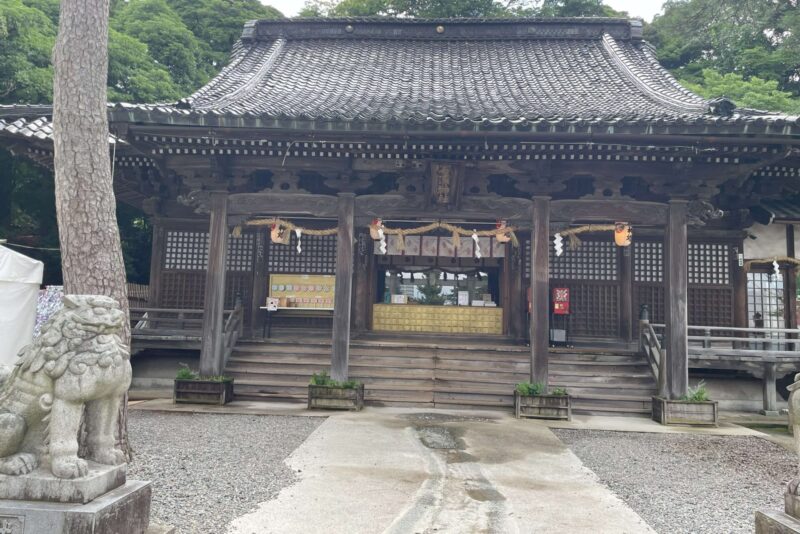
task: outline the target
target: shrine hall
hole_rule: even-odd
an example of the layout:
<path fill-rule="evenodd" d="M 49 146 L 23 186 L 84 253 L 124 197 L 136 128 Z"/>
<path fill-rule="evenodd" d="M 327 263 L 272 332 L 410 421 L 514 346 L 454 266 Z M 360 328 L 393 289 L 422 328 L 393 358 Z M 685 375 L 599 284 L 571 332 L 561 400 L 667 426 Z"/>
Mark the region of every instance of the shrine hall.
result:
<path fill-rule="evenodd" d="M 108 104 L 114 186 L 118 201 L 141 209 L 153 226 L 150 281 L 145 298 L 131 301 L 134 360 L 196 361 L 202 374 L 233 376 L 237 399 L 304 400 L 310 374 L 327 369 L 336 380 L 355 379 L 365 383 L 367 404 L 430 406 L 510 406 L 515 383 L 528 380 L 569 389 L 576 413 L 649 414 L 652 395 L 684 396 L 692 376 L 763 381 L 764 409 L 776 409 L 776 382 L 797 371 L 800 360 L 796 310 L 795 224 L 800 220 L 800 118 L 738 107 L 726 98 L 708 100 L 686 89 L 660 64 L 637 19 L 297 19 L 248 21 L 226 67 L 204 87 L 175 103 Z M 0 145 L 52 169 L 51 107 L 17 105 L 0 107 Z"/>

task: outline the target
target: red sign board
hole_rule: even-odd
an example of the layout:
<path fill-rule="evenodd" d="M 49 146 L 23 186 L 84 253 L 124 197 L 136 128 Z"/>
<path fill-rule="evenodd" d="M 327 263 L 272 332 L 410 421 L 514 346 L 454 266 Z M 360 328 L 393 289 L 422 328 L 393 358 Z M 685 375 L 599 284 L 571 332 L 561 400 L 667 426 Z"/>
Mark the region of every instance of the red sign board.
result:
<path fill-rule="evenodd" d="M 552 288 L 553 315 L 570 315 L 570 295 L 569 288 Z"/>

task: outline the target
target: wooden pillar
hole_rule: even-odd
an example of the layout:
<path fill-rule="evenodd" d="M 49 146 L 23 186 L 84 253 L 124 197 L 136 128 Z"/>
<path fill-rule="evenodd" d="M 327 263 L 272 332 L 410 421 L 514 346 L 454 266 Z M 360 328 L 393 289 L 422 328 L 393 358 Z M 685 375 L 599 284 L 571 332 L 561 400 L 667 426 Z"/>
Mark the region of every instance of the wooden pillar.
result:
<path fill-rule="evenodd" d="M 671 399 L 677 399 L 686 394 L 688 387 L 688 333 L 687 310 L 688 286 L 687 201 L 670 201 L 669 208 L 666 254 L 667 264 L 667 279 L 665 299 L 666 338 L 667 342 L 665 364 L 661 370 L 666 376 L 666 392 L 658 392 L 666 395 Z"/>
<path fill-rule="evenodd" d="M 163 260 L 165 252 L 166 236 L 166 231 L 159 219 L 154 218 L 152 221 L 152 230 L 151 257 L 149 278 L 148 301 L 148 306 L 156 308 L 161 307 L 161 283 L 163 267 Z"/>
<path fill-rule="evenodd" d="M 634 334 L 634 317 L 638 318 L 638 310 L 633 310 L 633 245 L 626 247 L 618 247 L 620 260 L 620 288 L 621 292 L 620 299 L 620 337 L 627 342 L 632 342 Z"/>
<path fill-rule="evenodd" d="M 550 197 L 533 197 L 533 204 L 531 243 L 531 286 L 532 294 L 531 298 L 532 308 L 530 327 L 531 367 L 531 374 L 530 378 L 532 383 L 542 383 L 547 387 L 548 381 L 549 339 L 549 232 L 550 206 Z"/>
<path fill-rule="evenodd" d="M 778 415 L 777 406 L 776 370 L 776 363 L 764 363 L 764 374 L 762 383 L 763 387 L 763 408 L 760 412 L 765 415 Z"/>
<path fill-rule="evenodd" d="M 784 285 L 786 292 L 786 297 L 784 301 L 786 304 L 786 328 L 797 328 L 798 324 L 797 311 L 797 268 L 793 266 L 789 266 L 786 270 L 786 276 Z M 794 258 L 796 253 L 795 248 L 795 236 L 794 225 L 786 224 L 786 243 L 787 257 Z"/>
<path fill-rule="evenodd" d="M 253 272 L 253 284 L 249 330 L 249 337 L 253 337 L 260 336 L 262 331 L 262 323 L 266 311 L 260 308 L 265 306 L 268 293 L 267 266 L 267 243 L 268 235 L 266 231 L 260 230 L 255 233 L 255 248 Z"/>
<path fill-rule="evenodd" d="M 370 261 L 372 240 L 363 232 L 359 232 L 359 236 L 356 242 L 358 246 L 356 253 L 356 267 L 354 273 L 354 280 L 353 327 L 356 332 L 363 332 L 367 330 L 368 322 L 368 315 L 370 295 Z"/>
<path fill-rule="evenodd" d="M 208 256 L 204 303 L 203 326 L 201 341 L 200 370 L 201 375 L 223 375 L 224 362 L 223 339 L 223 326 L 225 295 L 225 274 L 228 236 L 227 217 L 227 193 L 221 192 L 212 192 L 210 196 L 210 220 Z"/>
<path fill-rule="evenodd" d="M 734 326 L 744 328 L 749 326 L 747 314 L 747 274 L 744 270 L 744 267 L 739 265 L 738 258 L 738 254 L 743 254 L 744 248 L 741 242 L 736 249 L 737 257 L 732 260 L 732 279 L 734 287 Z"/>
<path fill-rule="evenodd" d="M 351 193 L 340 193 L 338 201 L 338 215 L 337 252 L 332 343 L 331 376 L 334 380 L 343 381 L 348 380 L 348 370 L 352 292 L 352 285 L 354 261 L 353 253 L 354 231 L 354 213 L 355 195 Z"/>

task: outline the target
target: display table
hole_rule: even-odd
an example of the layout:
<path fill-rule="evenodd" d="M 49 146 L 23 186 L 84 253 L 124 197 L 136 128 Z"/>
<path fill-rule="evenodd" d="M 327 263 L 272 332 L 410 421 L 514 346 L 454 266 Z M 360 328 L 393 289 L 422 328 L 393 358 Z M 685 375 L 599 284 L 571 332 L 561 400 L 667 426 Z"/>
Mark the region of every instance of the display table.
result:
<path fill-rule="evenodd" d="M 265 313 L 265 318 L 262 327 L 262 338 L 266 337 L 268 339 L 271 337 L 272 317 L 278 315 L 291 317 L 312 318 L 333 318 L 333 308 L 310 308 L 288 307 L 279 307 L 278 309 L 272 310 L 267 307 L 260 307 Z"/>
<path fill-rule="evenodd" d="M 499 307 L 448 306 L 440 305 L 393 304 L 374 304 L 373 309 L 373 330 L 380 331 L 425 332 L 473 334 L 503 334 L 503 310 Z"/>

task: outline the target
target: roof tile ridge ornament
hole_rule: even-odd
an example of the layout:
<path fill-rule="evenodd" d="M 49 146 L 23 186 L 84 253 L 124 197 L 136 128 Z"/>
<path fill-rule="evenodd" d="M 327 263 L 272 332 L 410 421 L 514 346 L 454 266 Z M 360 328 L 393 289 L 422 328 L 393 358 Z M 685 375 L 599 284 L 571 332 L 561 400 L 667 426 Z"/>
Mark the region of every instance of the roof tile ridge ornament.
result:
<path fill-rule="evenodd" d="M 641 40 L 641 20 L 601 17 L 543 18 L 411 18 L 381 17 L 307 18 L 299 17 L 286 19 L 263 19 L 247 25 L 242 37 L 257 40 L 292 39 L 364 39 L 387 40 L 465 40 L 469 41 L 494 40 L 573 39 L 600 39 L 606 32 L 621 40 Z"/>
<path fill-rule="evenodd" d="M 258 68 L 250 75 L 248 79 L 232 90 L 227 91 L 213 102 L 214 110 L 218 110 L 231 103 L 235 103 L 238 97 L 256 87 L 269 72 L 282 52 L 286 42 L 284 38 L 278 38 L 262 52 L 258 62 Z M 255 47 L 252 43 L 248 43 L 249 46 L 241 46 L 242 53 L 206 85 L 188 97 L 179 101 L 177 107 L 181 109 L 191 109 L 197 111 L 203 111 L 194 107 L 195 102 L 210 93 L 212 88 L 224 81 L 229 72 L 237 68 Z M 203 108 L 202 104 L 198 108 Z"/>
<path fill-rule="evenodd" d="M 708 101 L 682 87 L 675 80 L 675 86 L 669 88 L 676 92 L 681 87 L 684 99 L 659 91 L 659 87 L 654 86 L 650 76 L 631 60 L 611 35 L 604 34 L 602 40 L 603 47 L 613 63 L 619 68 L 626 77 L 647 95 L 658 102 L 680 112 L 687 114 L 704 114 L 708 112 Z M 675 79 L 659 65 L 657 61 L 653 67 L 658 69 L 661 74 L 666 74 L 669 79 Z M 649 59 L 652 57 L 645 55 Z"/>

